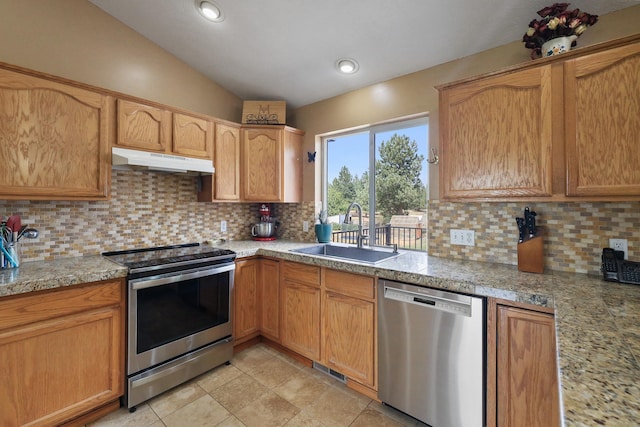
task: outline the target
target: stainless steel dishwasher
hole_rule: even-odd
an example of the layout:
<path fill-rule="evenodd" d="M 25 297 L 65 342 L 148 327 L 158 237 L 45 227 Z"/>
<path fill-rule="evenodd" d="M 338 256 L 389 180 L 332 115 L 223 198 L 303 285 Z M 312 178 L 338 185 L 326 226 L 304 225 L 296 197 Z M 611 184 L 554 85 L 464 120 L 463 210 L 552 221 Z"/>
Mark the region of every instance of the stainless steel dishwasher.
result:
<path fill-rule="evenodd" d="M 485 425 L 485 418 L 486 302 L 484 298 L 469 296 L 386 280 L 379 280 L 379 310 L 378 314 L 379 342 L 379 397 L 383 402 L 412 416 L 434 427 L 472 427 Z"/>

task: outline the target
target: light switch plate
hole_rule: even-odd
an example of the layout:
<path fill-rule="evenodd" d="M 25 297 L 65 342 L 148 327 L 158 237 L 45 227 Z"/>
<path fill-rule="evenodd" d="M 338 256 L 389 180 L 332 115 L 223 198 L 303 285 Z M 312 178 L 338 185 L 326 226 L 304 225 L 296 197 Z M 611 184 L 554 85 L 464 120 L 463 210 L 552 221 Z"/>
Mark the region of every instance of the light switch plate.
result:
<path fill-rule="evenodd" d="M 220 222 L 220 231 L 224 233 L 225 232 L 227 232 L 227 222 L 223 220 L 223 221 Z"/>
<path fill-rule="evenodd" d="M 309 230 L 309 221 L 303 221 L 303 232 L 308 232 Z"/>

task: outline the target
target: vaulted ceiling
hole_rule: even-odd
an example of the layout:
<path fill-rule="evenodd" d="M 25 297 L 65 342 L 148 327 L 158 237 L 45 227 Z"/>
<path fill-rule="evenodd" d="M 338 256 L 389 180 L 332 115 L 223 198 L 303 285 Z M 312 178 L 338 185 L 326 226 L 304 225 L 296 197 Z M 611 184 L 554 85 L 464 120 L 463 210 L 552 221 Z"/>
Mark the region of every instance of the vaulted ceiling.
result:
<path fill-rule="evenodd" d="M 89 0 L 94 4 L 241 98 L 259 100 L 287 100 L 288 107 L 295 108 L 379 82 L 427 68 L 521 39 L 530 21 L 537 17 L 536 11 L 550 4 L 549 0 L 274 0 L 210 0 L 223 11 L 224 21 L 216 23 L 205 20 L 196 9 L 202 0 Z M 582 0 L 573 2 L 569 7 L 600 15 L 630 6 L 629 0 Z M 336 69 L 336 60 L 344 57 L 356 59 L 359 64 L 358 73 L 343 76 Z"/>

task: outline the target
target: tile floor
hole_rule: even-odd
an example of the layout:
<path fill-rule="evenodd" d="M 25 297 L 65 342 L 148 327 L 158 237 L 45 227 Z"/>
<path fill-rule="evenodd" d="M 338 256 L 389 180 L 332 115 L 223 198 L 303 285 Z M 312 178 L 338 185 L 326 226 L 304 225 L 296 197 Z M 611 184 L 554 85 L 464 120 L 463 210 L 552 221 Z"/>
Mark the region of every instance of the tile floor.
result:
<path fill-rule="evenodd" d="M 254 427 L 286 426 L 325 427 L 344 426 L 361 427 L 382 426 L 386 427 L 403 426 L 426 426 L 420 422 L 349 389 L 342 383 L 316 370 L 309 368 L 263 344 L 258 344 L 235 355 L 231 364 L 219 367 L 140 405 L 133 414 L 123 408 L 87 425 L 86 427 L 191 427 L 204 426 L 237 427 L 241 426 Z"/>

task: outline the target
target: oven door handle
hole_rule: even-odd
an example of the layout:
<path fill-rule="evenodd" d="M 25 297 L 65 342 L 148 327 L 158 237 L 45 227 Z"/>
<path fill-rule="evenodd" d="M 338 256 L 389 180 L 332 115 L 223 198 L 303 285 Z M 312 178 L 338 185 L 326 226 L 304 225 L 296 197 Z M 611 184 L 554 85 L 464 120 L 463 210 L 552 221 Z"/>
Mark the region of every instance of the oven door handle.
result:
<path fill-rule="evenodd" d="M 230 264 L 224 266 L 190 272 L 182 272 L 159 277 L 159 276 L 148 278 L 135 279 L 130 281 L 130 286 L 132 290 L 136 290 L 164 285 L 178 282 L 186 280 L 199 278 L 218 274 L 230 271 L 235 270 L 235 264 Z"/>

